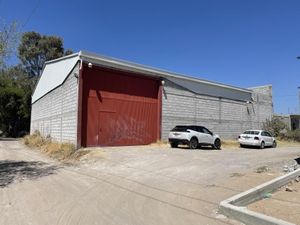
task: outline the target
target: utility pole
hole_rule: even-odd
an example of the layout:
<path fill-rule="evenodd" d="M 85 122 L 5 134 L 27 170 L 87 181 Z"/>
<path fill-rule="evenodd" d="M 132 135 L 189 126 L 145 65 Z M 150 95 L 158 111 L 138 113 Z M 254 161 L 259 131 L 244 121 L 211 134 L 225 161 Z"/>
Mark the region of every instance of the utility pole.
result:
<path fill-rule="evenodd" d="M 299 109 L 298 107 L 299 113 L 300 115 L 300 85 L 298 88 L 298 93 L 299 97 L 298 95 L 299 99 L 299 107 L 298 105 Z M 297 59 L 300 59 L 300 56 L 298 56 Z"/>
<path fill-rule="evenodd" d="M 299 107 L 298 105 L 299 109 L 298 107 L 299 113 L 300 115 L 300 85 L 298 88 L 298 93 L 299 103 Z"/>

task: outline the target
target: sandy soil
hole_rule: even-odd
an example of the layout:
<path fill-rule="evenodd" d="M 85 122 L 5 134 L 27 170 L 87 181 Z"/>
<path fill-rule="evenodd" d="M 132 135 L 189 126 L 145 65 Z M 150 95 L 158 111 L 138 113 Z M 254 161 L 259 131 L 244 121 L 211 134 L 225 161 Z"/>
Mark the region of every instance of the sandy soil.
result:
<path fill-rule="evenodd" d="M 294 182 L 287 186 L 292 189 L 292 192 L 286 191 L 286 187 L 282 187 L 281 189 L 274 193 L 273 193 L 271 198 L 264 199 L 260 201 L 256 202 L 246 207 L 253 211 L 259 212 L 267 215 L 287 221 L 295 224 L 299 224 L 300 220 L 300 183 Z"/>
<path fill-rule="evenodd" d="M 156 146 L 94 149 L 92 155 L 85 155 L 77 164 L 61 163 L 50 159 L 36 150 L 30 150 L 18 141 L 9 141 L 0 141 L 0 224 L 11 225 L 46 225 L 89 224 L 106 225 L 183 225 L 188 224 L 211 225 L 238 224 L 238 222 L 230 220 L 217 213 L 219 202 L 227 198 L 278 176 L 281 172 L 283 165 L 294 162 L 292 159 L 300 157 L 300 148 L 295 148 L 254 150 L 250 149 L 228 150 L 221 151 L 177 149 L 173 150 Z M 270 168 L 262 173 L 256 172 L 259 167 Z"/>

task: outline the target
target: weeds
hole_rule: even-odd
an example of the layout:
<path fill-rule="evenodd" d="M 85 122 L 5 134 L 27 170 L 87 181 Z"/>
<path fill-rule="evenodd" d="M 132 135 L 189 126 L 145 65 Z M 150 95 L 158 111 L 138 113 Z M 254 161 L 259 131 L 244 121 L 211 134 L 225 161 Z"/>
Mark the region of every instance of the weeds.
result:
<path fill-rule="evenodd" d="M 234 173 L 233 173 L 229 176 L 232 177 L 241 177 L 245 175 L 245 174 L 240 173 L 236 172 Z"/>
<path fill-rule="evenodd" d="M 75 152 L 75 147 L 73 144 L 67 143 L 61 143 L 55 142 L 51 140 L 51 137 L 44 137 L 37 131 L 31 135 L 27 135 L 23 138 L 24 144 L 32 148 L 37 148 L 51 157 L 56 159 L 61 160 L 69 159 Z"/>
<path fill-rule="evenodd" d="M 266 166 L 260 166 L 262 167 L 258 167 L 255 172 L 258 173 L 264 173 L 269 171 L 269 168 Z"/>

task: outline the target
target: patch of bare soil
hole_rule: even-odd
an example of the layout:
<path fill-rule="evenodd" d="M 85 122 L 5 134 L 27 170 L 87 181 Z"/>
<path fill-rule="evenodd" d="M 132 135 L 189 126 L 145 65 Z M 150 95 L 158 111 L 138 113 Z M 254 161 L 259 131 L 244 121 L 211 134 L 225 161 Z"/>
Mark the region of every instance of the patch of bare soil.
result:
<path fill-rule="evenodd" d="M 270 195 L 266 198 L 257 202 L 250 204 L 247 208 L 253 211 L 261 213 L 270 216 L 296 224 L 299 224 L 300 218 L 300 182 L 295 182 L 283 187 L 276 192 Z"/>

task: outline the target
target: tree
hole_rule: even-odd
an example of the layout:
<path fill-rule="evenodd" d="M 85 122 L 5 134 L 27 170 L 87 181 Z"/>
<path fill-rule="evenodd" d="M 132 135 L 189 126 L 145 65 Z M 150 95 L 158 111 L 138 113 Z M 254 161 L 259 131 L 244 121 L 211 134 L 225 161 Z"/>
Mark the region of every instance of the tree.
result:
<path fill-rule="evenodd" d="M 51 36 L 47 36 L 34 32 L 28 32 L 23 34 L 18 50 L 18 56 L 22 63 L 12 67 L 0 66 L 0 135 L 15 137 L 20 136 L 29 131 L 30 124 L 31 104 L 31 97 L 35 86 L 45 61 L 57 58 L 65 55 L 72 54 L 72 50 L 68 49 L 65 53 L 64 51 L 62 38 Z M 12 44 L 16 36 L 12 35 L 18 32 L 12 29 L 5 29 L 5 33 L 0 33 L 0 63 L 5 64 L 5 58 L 12 54 L 14 49 Z"/>
<path fill-rule="evenodd" d="M 18 55 L 21 61 L 30 77 L 39 76 L 45 62 L 46 61 L 58 58 L 63 56 L 67 54 L 72 54 L 72 51 L 68 49 L 65 53 L 64 51 L 62 38 L 54 36 L 50 36 L 42 35 L 36 32 L 25 32 L 22 36 L 20 45 L 18 49 Z"/>
<path fill-rule="evenodd" d="M 27 132 L 29 128 L 30 118 L 30 103 L 33 84 L 21 66 L 16 66 L 11 68 L 0 72 L 0 130 L 7 136 L 17 137 L 23 132 Z"/>
<path fill-rule="evenodd" d="M 5 64 L 5 60 L 12 55 L 15 51 L 19 38 L 19 32 L 17 31 L 18 27 L 17 23 L 16 22 L 12 22 L 12 23 L 7 25 L 3 23 L 1 23 L 0 28 L 0 69 L 4 69 L 3 68 Z"/>

